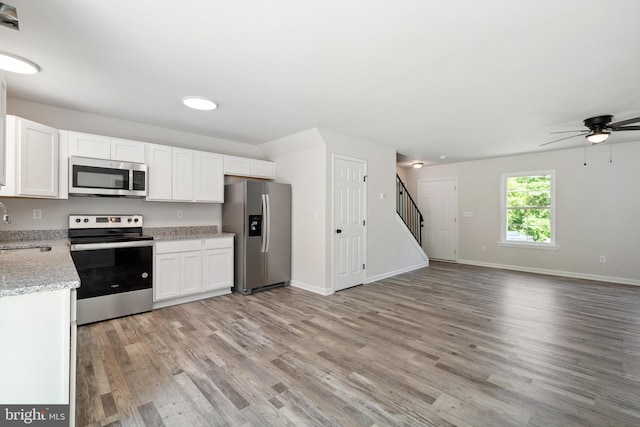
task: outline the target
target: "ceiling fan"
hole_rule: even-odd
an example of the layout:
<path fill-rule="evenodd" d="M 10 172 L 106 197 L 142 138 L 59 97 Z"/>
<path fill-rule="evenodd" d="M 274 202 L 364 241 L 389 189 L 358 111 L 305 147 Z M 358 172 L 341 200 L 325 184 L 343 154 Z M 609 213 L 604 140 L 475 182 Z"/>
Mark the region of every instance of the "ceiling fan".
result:
<path fill-rule="evenodd" d="M 640 123 L 640 117 L 630 119 L 612 123 L 613 115 L 603 115 L 601 116 L 597 116 L 586 119 L 582 122 L 588 128 L 583 130 L 552 132 L 552 134 L 567 133 L 574 133 L 578 132 L 577 134 L 554 140 L 540 145 L 543 146 L 567 139 L 579 136 L 586 136 L 586 139 L 593 144 L 598 144 L 606 141 L 612 132 L 621 131 L 629 131 L 633 130 L 640 131 L 640 126 L 626 126 L 635 123 Z"/>

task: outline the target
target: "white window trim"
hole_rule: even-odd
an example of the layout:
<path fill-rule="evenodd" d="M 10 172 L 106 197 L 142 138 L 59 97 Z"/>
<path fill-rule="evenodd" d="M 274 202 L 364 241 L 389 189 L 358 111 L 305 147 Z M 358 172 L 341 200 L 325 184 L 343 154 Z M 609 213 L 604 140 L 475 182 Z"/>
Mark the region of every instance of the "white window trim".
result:
<path fill-rule="evenodd" d="M 510 173 L 503 173 L 501 179 L 501 222 L 500 241 L 496 243 L 498 246 L 534 249 L 559 250 L 561 247 L 556 244 L 555 239 L 556 234 L 555 229 L 556 218 L 555 209 L 556 204 L 555 197 L 555 189 L 556 185 L 555 170 L 539 170 L 533 171 Z M 509 241 L 506 239 L 507 217 L 506 211 L 507 197 L 506 191 L 508 178 L 523 176 L 535 176 L 538 175 L 551 175 L 551 192 L 550 196 L 551 200 L 550 213 L 551 240 L 549 243 L 537 242 L 529 242 Z"/>

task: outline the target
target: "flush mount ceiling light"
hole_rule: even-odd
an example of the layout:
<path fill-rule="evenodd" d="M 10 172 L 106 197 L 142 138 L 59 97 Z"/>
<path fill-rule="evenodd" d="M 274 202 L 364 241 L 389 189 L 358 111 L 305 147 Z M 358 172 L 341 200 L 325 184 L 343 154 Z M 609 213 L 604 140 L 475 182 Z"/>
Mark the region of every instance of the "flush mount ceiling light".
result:
<path fill-rule="evenodd" d="M 423 167 L 423 163 L 421 162 L 414 162 L 413 164 L 412 162 L 412 167 L 418 169 Z"/>
<path fill-rule="evenodd" d="M 8 53 L 4 52 L 0 52 L 0 69 L 11 72 L 22 74 L 35 74 L 39 72 L 40 68 L 34 63 L 24 58 Z"/>
<path fill-rule="evenodd" d="M 183 98 L 183 103 L 187 106 L 194 109 L 201 110 L 213 110 L 217 108 L 217 104 L 208 98 L 196 96 L 188 96 Z"/>

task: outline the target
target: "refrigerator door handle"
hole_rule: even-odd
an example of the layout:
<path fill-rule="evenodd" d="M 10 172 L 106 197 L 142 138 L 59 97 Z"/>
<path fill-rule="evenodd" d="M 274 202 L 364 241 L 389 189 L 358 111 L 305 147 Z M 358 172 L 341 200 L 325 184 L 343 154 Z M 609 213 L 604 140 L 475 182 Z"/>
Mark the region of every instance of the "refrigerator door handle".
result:
<path fill-rule="evenodd" d="M 261 252 L 264 253 L 266 252 L 267 236 L 268 231 L 266 225 L 268 222 L 268 213 L 266 194 L 261 195 L 262 226 L 261 247 Z"/>
<path fill-rule="evenodd" d="M 265 252 L 269 252 L 270 241 L 270 237 L 271 229 L 270 231 L 271 221 L 270 200 L 269 194 L 265 194 L 266 200 L 266 209 L 267 207 L 266 213 L 267 211 L 266 220 L 266 239 Z"/>

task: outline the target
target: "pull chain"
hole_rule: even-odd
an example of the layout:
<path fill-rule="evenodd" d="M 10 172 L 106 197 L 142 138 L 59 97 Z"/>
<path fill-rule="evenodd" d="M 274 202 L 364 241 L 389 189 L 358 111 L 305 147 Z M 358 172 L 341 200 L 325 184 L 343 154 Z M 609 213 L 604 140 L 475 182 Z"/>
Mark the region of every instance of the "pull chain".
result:
<path fill-rule="evenodd" d="M 612 163 L 612 145 L 613 144 L 609 143 L 610 151 L 609 149 L 610 153 L 610 163 Z"/>
<path fill-rule="evenodd" d="M 584 147 L 584 166 L 588 165 L 587 164 L 587 142 L 585 142 Z"/>

